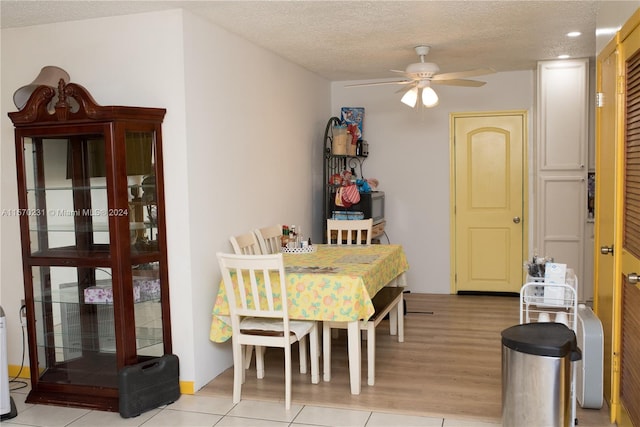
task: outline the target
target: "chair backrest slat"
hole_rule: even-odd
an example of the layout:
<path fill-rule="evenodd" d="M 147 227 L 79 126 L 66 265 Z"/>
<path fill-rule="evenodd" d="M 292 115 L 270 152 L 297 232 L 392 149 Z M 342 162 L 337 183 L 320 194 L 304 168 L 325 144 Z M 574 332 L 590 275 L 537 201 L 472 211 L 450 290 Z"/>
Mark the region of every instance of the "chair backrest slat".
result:
<path fill-rule="evenodd" d="M 245 287 L 244 282 L 244 277 L 240 268 L 236 268 L 235 270 L 236 276 L 235 275 L 237 282 L 238 280 L 238 285 L 239 289 L 243 289 Z M 248 309 L 247 293 L 243 292 L 239 292 L 240 300 L 240 307 L 242 307 L 242 309 Z M 233 294 L 235 295 L 235 291 Z"/>
<path fill-rule="evenodd" d="M 265 288 L 266 300 L 268 310 L 273 311 L 275 310 L 271 277 L 268 270 L 263 270 L 263 275 L 265 284 Z"/>
<path fill-rule="evenodd" d="M 274 311 L 273 297 L 272 293 L 271 278 L 269 269 L 264 268 L 262 269 L 247 269 L 250 277 L 250 287 L 248 291 L 251 294 L 252 306 L 246 308 L 249 310 L 254 310 L 252 315 L 259 315 L 259 312 L 263 310 L 263 306 L 266 304 L 267 309 L 270 311 Z M 263 296 L 260 292 L 260 284 L 262 281 L 264 288 Z M 261 281 L 258 277 L 262 278 Z"/>

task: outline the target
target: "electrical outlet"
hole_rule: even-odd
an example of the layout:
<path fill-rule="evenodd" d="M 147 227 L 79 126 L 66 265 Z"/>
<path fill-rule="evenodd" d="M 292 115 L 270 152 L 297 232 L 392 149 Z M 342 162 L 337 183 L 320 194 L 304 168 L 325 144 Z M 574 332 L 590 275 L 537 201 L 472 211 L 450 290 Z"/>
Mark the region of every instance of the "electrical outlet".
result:
<path fill-rule="evenodd" d="M 25 301 L 23 298 L 21 301 L 20 314 L 20 318 L 21 326 L 25 327 L 27 325 L 26 308 Z"/>

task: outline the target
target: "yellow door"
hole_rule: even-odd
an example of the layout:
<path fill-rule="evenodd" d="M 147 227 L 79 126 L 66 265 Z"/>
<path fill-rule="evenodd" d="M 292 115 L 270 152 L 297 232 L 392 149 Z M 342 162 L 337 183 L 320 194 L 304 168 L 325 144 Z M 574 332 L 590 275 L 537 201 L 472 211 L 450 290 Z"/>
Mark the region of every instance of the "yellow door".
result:
<path fill-rule="evenodd" d="M 622 223 L 622 250 L 620 256 L 620 276 L 616 284 L 616 290 L 619 319 L 614 326 L 614 354 L 619 354 L 619 361 L 614 360 L 614 392 L 620 398 L 614 408 L 618 426 L 640 426 L 640 330 L 640 286 L 635 275 L 640 274 L 640 93 L 640 41 L 639 16 L 637 12 L 630 24 L 624 27 L 632 29 L 626 33 L 623 27 L 620 47 L 623 64 L 620 68 L 624 84 L 624 106 L 623 151 L 619 178 L 622 183 L 622 206 L 620 212 Z"/>
<path fill-rule="evenodd" d="M 524 232 L 527 228 L 525 213 L 525 198 L 526 184 L 524 162 L 526 151 L 526 112 L 522 111 L 453 114 L 451 118 L 453 139 L 452 148 L 451 180 L 452 190 L 451 198 L 452 226 L 451 256 L 452 264 L 452 293 L 465 292 L 499 292 L 518 293 L 522 285 L 525 241 Z"/>
<path fill-rule="evenodd" d="M 615 42 L 600 53 L 597 64 L 598 73 L 597 90 L 601 95 L 601 102 L 596 111 L 598 126 L 596 145 L 595 236 L 595 253 L 594 266 L 596 295 L 594 309 L 602 324 L 604 333 L 604 359 L 603 386 L 604 396 L 611 407 L 612 389 L 612 336 L 614 317 L 614 287 L 615 277 L 614 270 L 615 242 L 616 170 L 616 145 L 617 141 L 616 122 L 618 100 L 616 92 L 617 51 Z"/>

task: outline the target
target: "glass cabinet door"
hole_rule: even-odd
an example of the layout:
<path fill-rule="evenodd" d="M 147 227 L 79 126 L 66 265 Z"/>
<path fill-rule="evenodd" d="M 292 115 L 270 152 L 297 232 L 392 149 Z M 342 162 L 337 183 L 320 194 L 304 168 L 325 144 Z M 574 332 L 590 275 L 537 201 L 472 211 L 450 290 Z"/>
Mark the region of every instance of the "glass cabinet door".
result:
<path fill-rule="evenodd" d="M 129 192 L 129 210 L 131 249 L 132 255 L 159 251 L 157 239 L 158 231 L 157 216 L 158 212 L 156 187 L 155 182 L 155 133 L 146 131 L 135 131 L 127 130 L 125 134 L 127 180 Z"/>
<path fill-rule="evenodd" d="M 32 268 L 34 310 L 36 322 L 38 373 L 40 381 L 48 383 L 96 385 L 103 387 L 117 387 L 116 339 L 115 335 L 112 284 L 112 271 L 107 268 L 45 266 Z"/>
<path fill-rule="evenodd" d="M 104 387 L 117 387 L 117 369 L 110 243 L 110 233 L 104 135 L 99 131 L 78 135 L 54 135 L 22 138 L 26 208 L 24 213 L 28 223 L 28 243 L 32 275 L 30 279 L 37 353 L 37 370 L 40 381 L 45 383 L 98 385 Z"/>
<path fill-rule="evenodd" d="M 79 137 L 24 138 L 23 143 L 24 152 L 27 207 L 21 214 L 28 216 L 29 226 L 30 248 L 32 256 L 51 256 L 55 254 L 67 256 L 84 256 L 89 253 L 108 252 L 109 236 L 107 189 L 105 175 L 104 138 L 100 135 L 87 135 Z"/>
<path fill-rule="evenodd" d="M 151 131 L 127 129 L 124 133 L 125 137 L 127 180 L 129 195 L 129 225 L 131 244 L 131 265 L 134 307 L 136 350 L 138 356 L 160 356 L 164 354 L 162 320 L 160 265 L 158 255 L 158 198 L 155 173 L 156 145 L 155 133 Z"/>
<path fill-rule="evenodd" d="M 135 304 L 134 308 L 136 343 L 136 348 L 138 356 L 162 356 L 164 352 L 161 297 L 161 287 L 158 263 L 148 263 L 146 264 L 134 265 L 132 271 L 134 300 Z"/>

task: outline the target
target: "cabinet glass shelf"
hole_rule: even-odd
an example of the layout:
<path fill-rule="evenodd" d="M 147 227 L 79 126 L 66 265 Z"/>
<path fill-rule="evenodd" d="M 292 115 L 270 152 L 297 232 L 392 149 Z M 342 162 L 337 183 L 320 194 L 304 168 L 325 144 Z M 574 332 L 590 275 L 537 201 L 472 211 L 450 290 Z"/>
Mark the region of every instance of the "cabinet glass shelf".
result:
<path fill-rule="evenodd" d="M 78 304 L 84 304 L 98 306 L 112 306 L 114 302 L 88 302 L 80 300 L 78 295 L 79 293 L 77 288 L 69 288 L 71 289 L 54 290 L 50 291 L 46 294 L 34 296 L 34 302 L 39 303 L 49 303 Z M 134 304 L 138 304 L 150 302 L 160 302 L 159 297 L 149 296 L 142 296 L 139 298 L 134 300 Z"/>
<path fill-rule="evenodd" d="M 27 187 L 26 190 L 28 192 L 35 192 L 58 191 L 86 190 L 106 190 L 107 186 L 104 184 L 99 185 L 95 185 L 81 186 L 76 185 L 48 187 Z M 127 187 L 129 190 L 134 189 L 141 188 L 143 184 L 131 184 Z"/>
<path fill-rule="evenodd" d="M 30 228 L 29 231 L 34 232 L 68 233 L 85 232 L 91 232 L 104 233 L 109 231 L 108 223 L 95 223 L 95 222 L 90 225 L 92 226 L 81 227 L 77 226 L 72 223 L 62 224 L 47 224 L 46 226 L 40 227 L 35 224 L 30 224 Z"/>
<path fill-rule="evenodd" d="M 102 233 L 109 232 L 109 228 L 108 223 L 94 223 L 89 227 L 79 227 L 71 223 L 63 224 L 48 224 L 44 227 L 40 227 L 35 224 L 30 227 L 29 231 L 34 232 L 72 233 L 81 232 L 93 232 Z M 158 225 L 148 222 L 144 222 L 142 223 L 130 223 L 130 228 L 132 231 L 156 228 Z"/>
<path fill-rule="evenodd" d="M 81 333 L 72 333 L 71 327 L 76 326 L 65 322 L 54 326 L 54 331 L 38 337 L 37 342 L 38 347 L 42 349 L 53 349 L 60 353 L 55 359 L 60 362 L 75 358 L 86 351 L 90 352 L 113 353 L 117 351 L 114 331 L 110 331 L 103 325 L 104 330 L 97 334 Z M 143 326 L 135 328 L 136 334 L 136 348 L 139 350 L 149 349 L 162 344 L 163 339 L 162 328 L 160 324 L 153 326 Z M 95 345 L 85 344 L 88 342 L 95 342 Z M 161 351 L 159 354 L 153 354 L 157 356 L 162 355 Z M 112 315 L 110 321 L 113 322 Z"/>
<path fill-rule="evenodd" d="M 43 187 L 30 187 L 26 188 L 26 192 L 33 192 L 40 193 L 48 191 L 57 191 L 92 190 L 106 190 L 107 186 L 104 184 L 100 185 L 88 185 L 84 186 L 80 185 L 59 186 Z"/>

